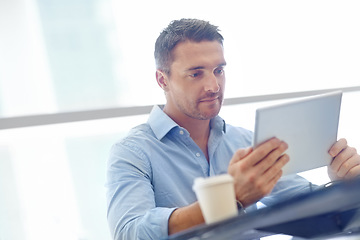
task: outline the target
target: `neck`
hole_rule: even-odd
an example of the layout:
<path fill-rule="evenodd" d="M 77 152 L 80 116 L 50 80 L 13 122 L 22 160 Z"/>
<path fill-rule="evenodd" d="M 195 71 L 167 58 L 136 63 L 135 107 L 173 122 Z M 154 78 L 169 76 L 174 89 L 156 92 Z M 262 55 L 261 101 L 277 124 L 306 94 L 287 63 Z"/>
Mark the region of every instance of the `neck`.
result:
<path fill-rule="evenodd" d="M 166 105 L 163 109 L 164 112 L 173 120 L 180 126 L 186 129 L 190 134 L 193 139 L 197 139 L 206 137 L 206 139 L 209 135 L 210 125 L 210 119 L 202 120 L 193 118 L 188 116 L 184 114 L 177 114 L 168 109 Z"/>
<path fill-rule="evenodd" d="M 180 126 L 186 129 L 190 134 L 190 136 L 203 152 L 207 159 L 208 160 L 209 160 L 208 155 L 208 147 L 207 149 L 208 140 L 210 133 L 210 119 L 204 120 L 195 119 L 184 115 L 185 116 L 179 117 L 180 116 L 175 117 L 170 114 L 172 113 L 167 111 L 166 107 L 162 110 Z"/>
<path fill-rule="evenodd" d="M 189 131 L 190 135 L 195 142 L 197 143 L 198 141 L 205 142 L 207 143 L 210 131 L 210 124 L 209 126 L 210 120 L 194 120 L 196 121 L 188 122 L 186 123 L 188 124 L 183 124 L 182 126 Z"/>

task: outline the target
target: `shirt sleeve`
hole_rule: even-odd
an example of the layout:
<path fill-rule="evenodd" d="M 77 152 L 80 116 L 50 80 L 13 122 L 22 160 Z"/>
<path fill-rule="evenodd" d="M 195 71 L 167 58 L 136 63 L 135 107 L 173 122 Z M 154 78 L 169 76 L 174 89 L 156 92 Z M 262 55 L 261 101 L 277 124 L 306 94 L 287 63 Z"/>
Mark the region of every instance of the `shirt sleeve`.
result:
<path fill-rule="evenodd" d="M 114 240 L 127 239 L 164 239 L 168 237 L 168 220 L 175 208 L 161 208 L 156 206 L 153 188 L 151 181 L 151 170 L 149 162 L 145 160 L 146 156 L 140 149 L 135 146 L 123 144 L 115 144 L 111 150 L 107 170 L 107 216 L 110 230 Z"/>
<path fill-rule="evenodd" d="M 260 202 L 267 206 L 269 206 L 277 203 L 300 195 L 301 194 L 310 192 L 319 188 L 319 187 L 313 184 L 304 178 L 300 176 L 295 174 L 291 174 L 283 177 L 279 180 L 275 187 L 270 195 L 262 199 Z"/>

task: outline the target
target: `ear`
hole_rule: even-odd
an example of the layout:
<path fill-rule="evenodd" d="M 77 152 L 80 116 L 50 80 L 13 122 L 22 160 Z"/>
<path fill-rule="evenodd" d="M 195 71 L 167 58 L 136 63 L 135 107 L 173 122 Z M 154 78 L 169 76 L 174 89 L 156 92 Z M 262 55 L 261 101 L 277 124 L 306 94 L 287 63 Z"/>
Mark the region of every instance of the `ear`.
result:
<path fill-rule="evenodd" d="M 156 77 L 158 85 L 165 91 L 169 90 L 168 89 L 168 77 L 163 71 L 159 70 L 157 70 L 156 73 Z"/>

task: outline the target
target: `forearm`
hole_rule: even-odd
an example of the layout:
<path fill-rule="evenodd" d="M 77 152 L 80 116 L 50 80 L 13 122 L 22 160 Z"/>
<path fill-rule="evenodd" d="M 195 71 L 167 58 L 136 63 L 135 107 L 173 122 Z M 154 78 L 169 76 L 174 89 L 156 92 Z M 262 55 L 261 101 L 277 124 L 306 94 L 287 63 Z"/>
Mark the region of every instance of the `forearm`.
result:
<path fill-rule="evenodd" d="M 168 229 L 169 235 L 173 234 L 200 224 L 204 223 L 204 219 L 198 202 L 196 202 L 192 204 L 185 207 L 179 208 L 174 211 L 171 215 L 168 222 Z"/>

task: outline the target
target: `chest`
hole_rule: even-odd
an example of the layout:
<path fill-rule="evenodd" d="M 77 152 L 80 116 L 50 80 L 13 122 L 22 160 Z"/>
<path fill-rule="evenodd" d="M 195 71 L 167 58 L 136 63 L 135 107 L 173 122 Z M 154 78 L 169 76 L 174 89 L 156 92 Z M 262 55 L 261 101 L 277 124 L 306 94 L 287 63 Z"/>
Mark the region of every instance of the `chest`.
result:
<path fill-rule="evenodd" d="M 208 156 L 206 156 L 201 148 L 190 138 L 168 138 L 163 140 L 157 149 L 152 149 L 151 163 L 152 169 L 152 182 L 157 206 L 174 206 L 172 207 L 184 206 L 196 201 L 196 197 L 192 187 L 195 178 L 200 177 L 206 177 L 226 173 L 228 165 L 236 146 L 231 146 L 219 139 L 216 144 L 209 144 L 208 149 Z"/>

